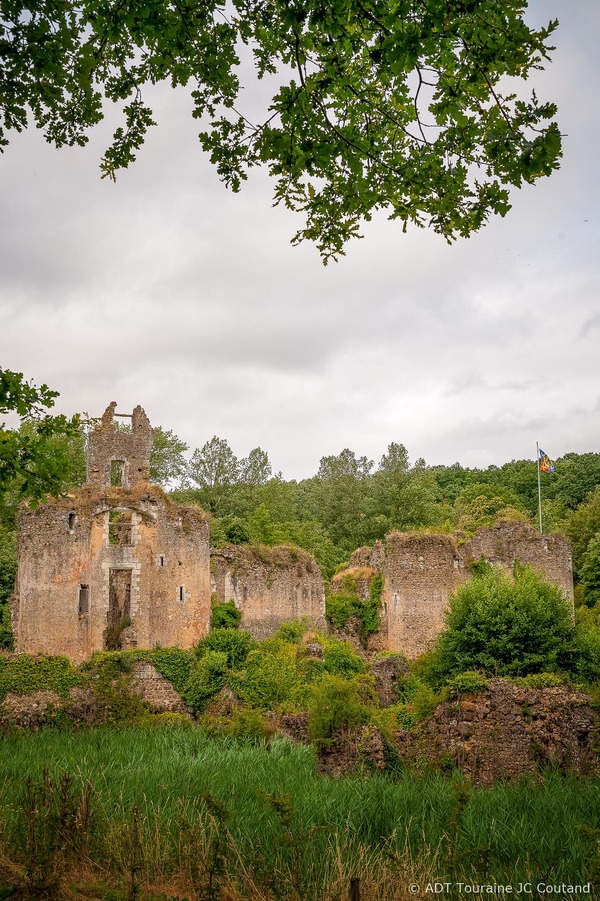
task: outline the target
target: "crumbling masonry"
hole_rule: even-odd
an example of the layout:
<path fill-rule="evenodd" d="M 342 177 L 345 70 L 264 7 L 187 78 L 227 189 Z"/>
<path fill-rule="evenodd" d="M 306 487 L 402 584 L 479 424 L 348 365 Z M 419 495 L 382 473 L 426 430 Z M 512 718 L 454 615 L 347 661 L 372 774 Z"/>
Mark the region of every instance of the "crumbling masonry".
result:
<path fill-rule="evenodd" d="M 523 521 L 503 521 L 489 528 L 481 528 L 469 539 L 459 535 L 392 532 L 372 547 L 361 548 L 352 555 L 349 567 L 333 578 L 332 591 L 342 591 L 344 576 L 352 576 L 360 594 L 366 599 L 372 577 L 378 572 L 384 577 L 380 630 L 373 643 L 373 649 L 382 647 L 401 652 L 412 659 L 427 649 L 444 627 L 444 617 L 451 594 L 471 577 L 472 564 L 483 559 L 512 573 L 516 562 L 529 565 L 562 590 L 566 597 L 572 601 L 573 591 L 571 548 L 567 537 L 558 534 L 541 535 Z"/>
<path fill-rule="evenodd" d="M 282 622 L 301 617 L 313 628 L 326 629 L 323 580 L 316 561 L 305 551 L 290 547 L 259 548 L 231 546 L 209 550 L 209 523 L 201 510 L 173 504 L 161 489 L 149 483 L 153 431 L 141 406 L 129 417 L 131 428 L 117 428 L 115 403 L 111 403 L 88 438 L 87 485 L 70 496 L 49 501 L 34 509 L 24 506 L 19 516 L 18 573 L 12 612 L 16 651 L 30 653 L 65 654 L 74 661 L 82 661 L 98 650 L 132 647 L 193 646 L 210 629 L 211 591 L 217 601 L 233 601 L 242 613 L 241 625 L 259 639 L 272 635 Z M 483 558 L 511 572 L 516 561 L 530 565 L 573 598 L 570 542 L 562 535 L 541 536 L 526 523 L 513 521 L 478 530 L 474 536 L 392 532 L 372 547 L 356 550 L 347 569 L 333 578 L 332 591 L 343 590 L 345 578 L 350 575 L 358 593 L 366 599 L 375 573 L 384 576 L 379 633 L 370 639 L 369 650 L 390 649 L 415 658 L 430 645 L 442 630 L 450 595 L 471 576 L 472 564 Z"/>
<path fill-rule="evenodd" d="M 311 628 L 326 630 L 324 585 L 319 567 L 313 557 L 305 550 L 283 546 L 269 547 L 229 546 L 211 549 L 211 585 L 214 596 L 220 602 L 233 601 L 242 614 L 240 626 L 250 631 L 254 638 L 260 640 L 273 634 L 282 623 L 292 619 L 303 618 Z"/>
<path fill-rule="evenodd" d="M 131 429 L 118 428 L 113 401 L 88 438 L 87 485 L 71 495 L 46 502 L 35 509 L 23 507 L 19 517 L 18 574 L 12 615 L 17 652 L 61 654 L 80 662 L 98 650 L 125 647 L 151 648 L 155 645 L 191 647 L 208 631 L 210 619 L 209 526 L 201 510 L 173 504 L 160 488 L 149 483 L 150 461 L 153 433 L 143 409 L 137 406 L 130 417 Z"/>

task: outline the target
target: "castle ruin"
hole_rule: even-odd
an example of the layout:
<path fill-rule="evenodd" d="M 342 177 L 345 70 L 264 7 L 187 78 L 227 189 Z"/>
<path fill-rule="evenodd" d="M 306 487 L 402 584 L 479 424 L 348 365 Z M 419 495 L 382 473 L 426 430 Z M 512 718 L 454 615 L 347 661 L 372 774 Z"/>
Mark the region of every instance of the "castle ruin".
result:
<path fill-rule="evenodd" d="M 230 546 L 211 549 L 211 587 L 215 598 L 220 602 L 233 601 L 242 614 L 241 628 L 248 630 L 256 640 L 260 640 L 273 634 L 283 622 L 302 617 L 312 629 L 326 630 L 324 584 L 319 567 L 313 557 L 305 550 L 285 546 L 269 547 Z"/>
<path fill-rule="evenodd" d="M 13 626 L 16 652 L 62 654 L 79 663 L 98 650 L 131 647 L 152 648 L 155 644 L 191 647 L 208 631 L 210 622 L 209 525 L 202 510 L 173 504 L 160 488 L 149 482 L 153 433 L 143 409 L 137 406 L 130 417 L 115 413 L 113 401 L 88 437 L 87 482 L 81 489 L 65 497 L 50 500 L 34 509 L 24 505 L 20 512 L 18 534 L 18 572 L 13 605 Z M 120 415 L 130 422 L 130 428 L 120 428 L 114 418 Z"/>
<path fill-rule="evenodd" d="M 324 583 L 317 563 L 307 551 L 291 547 L 228 546 L 209 550 L 209 520 L 199 508 L 177 505 L 149 480 L 153 433 L 142 407 L 136 407 L 131 415 L 118 414 L 112 402 L 88 437 L 86 485 L 74 493 L 33 507 L 22 506 L 19 517 L 17 582 L 11 610 L 16 652 L 62 654 L 79 663 L 100 649 L 164 646 L 193 647 L 210 629 L 211 601 L 233 601 L 242 614 L 240 625 L 258 639 L 270 636 L 286 621 L 303 617 L 311 628 L 326 630 Z M 332 579 L 332 592 L 344 590 L 344 581 L 350 576 L 357 593 L 367 600 L 374 575 L 383 576 L 379 633 L 370 639 L 369 651 L 389 649 L 414 658 L 428 648 L 442 630 L 449 600 L 454 591 L 471 577 L 472 565 L 482 559 L 512 572 L 516 562 L 532 566 L 573 600 L 571 549 L 564 535 L 541 535 L 525 522 L 510 521 L 479 529 L 471 538 L 461 535 L 391 532 L 383 540 L 354 552 L 347 568 Z M 120 427 L 114 417 L 129 419 L 128 427 Z"/>
<path fill-rule="evenodd" d="M 371 578 L 378 572 L 383 576 L 384 584 L 381 598 L 380 629 L 373 646 L 400 652 L 413 659 L 427 649 L 444 628 L 445 615 L 451 595 L 471 577 L 473 563 L 482 559 L 511 573 L 516 563 L 527 564 L 561 589 L 566 598 L 573 601 L 573 584 L 571 550 L 569 540 L 560 534 L 541 535 L 524 521 L 503 521 L 491 527 L 482 527 L 470 538 L 460 535 L 391 532 L 371 547 L 360 548 L 352 555 L 348 568 L 336 575 L 331 583 L 334 592 L 343 590 L 343 581 L 349 574 L 353 579 L 358 593 L 367 600 Z"/>

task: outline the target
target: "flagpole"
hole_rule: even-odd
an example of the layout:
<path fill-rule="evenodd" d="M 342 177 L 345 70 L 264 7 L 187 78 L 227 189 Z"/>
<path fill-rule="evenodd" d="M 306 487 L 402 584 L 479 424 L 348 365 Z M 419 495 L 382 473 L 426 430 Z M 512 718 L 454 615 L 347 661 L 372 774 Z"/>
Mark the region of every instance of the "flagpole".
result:
<path fill-rule="evenodd" d="M 539 444 L 540 443 L 536 442 L 536 451 L 537 471 L 538 493 L 539 524 L 540 534 L 543 534 L 542 523 L 541 491 L 540 466 L 540 461 Z"/>

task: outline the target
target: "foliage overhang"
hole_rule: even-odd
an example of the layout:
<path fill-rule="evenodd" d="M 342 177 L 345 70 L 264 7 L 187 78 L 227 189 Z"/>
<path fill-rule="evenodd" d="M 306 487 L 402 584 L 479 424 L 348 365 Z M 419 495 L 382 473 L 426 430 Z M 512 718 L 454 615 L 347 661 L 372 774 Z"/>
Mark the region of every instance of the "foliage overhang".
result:
<path fill-rule="evenodd" d="M 558 167 L 562 146 L 554 104 L 523 97 L 512 89 L 547 61 L 556 20 L 536 30 L 525 23 L 526 0 L 234 0 L 229 4 L 191 0 L 32 0 L 0 0 L 0 150 L 10 131 L 26 129 L 30 117 L 55 146 L 86 144 L 89 130 L 102 120 L 107 100 L 122 106 L 124 119 L 101 163 L 102 174 L 111 178 L 133 161 L 154 119 L 142 93 L 147 85 L 167 81 L 174 87 L 191 85 L 195 117 L 202 120 L 200 140 L 224 182 L 236 192 L 252 167 L 264 164 L 275 179 L 274 201 L 305 215 L 305 225 L 292 240 L 314 240 L 324 260 L 335 258 L 378 208 L 406 224 L 428 225 L 450 241 L 478 230 L 494 212 L 503 216 L 510 208 L 508 187 L 534 181 Z M 261 120 L 252 123 L 239 107 L 242 90 L 240 56 L 242 44 L 251 50 L 257 77 L 273 76 L 277 87 Z"/>

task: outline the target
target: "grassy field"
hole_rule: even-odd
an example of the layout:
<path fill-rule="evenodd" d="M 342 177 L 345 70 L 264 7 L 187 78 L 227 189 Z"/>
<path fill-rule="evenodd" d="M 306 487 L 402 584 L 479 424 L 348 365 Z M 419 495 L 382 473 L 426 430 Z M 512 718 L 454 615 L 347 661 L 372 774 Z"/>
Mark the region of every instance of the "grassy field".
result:
<path fill-rule="evenodd" d="M 550 772 L 542 779 L 480 791 L 450 777 L 404 774 L 395 778 L 372 775 L 336 780 L 316 775 L 312 749 L 275 739 L 268 747 L 209 738 L 197 728 L 132 728 L 66 732 L 14 733 L 0 739 L 0 888 L 0 898 L 10 898 L 9 886 L 21 886 L 21 897 L 56 897 L 184 899 L 348 899 L 351 878 L 360 879 L 360 899 L 408 899 L 408 884 L 438 881 L 509 885 L 532 882 L 534 898 L 537 884 L 585 884 L 599 876 L 600 781 L 564 779 Z"/>

